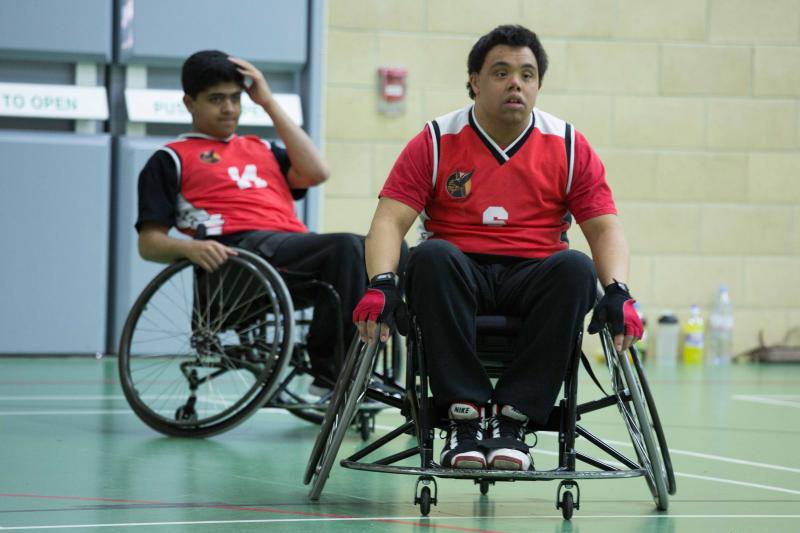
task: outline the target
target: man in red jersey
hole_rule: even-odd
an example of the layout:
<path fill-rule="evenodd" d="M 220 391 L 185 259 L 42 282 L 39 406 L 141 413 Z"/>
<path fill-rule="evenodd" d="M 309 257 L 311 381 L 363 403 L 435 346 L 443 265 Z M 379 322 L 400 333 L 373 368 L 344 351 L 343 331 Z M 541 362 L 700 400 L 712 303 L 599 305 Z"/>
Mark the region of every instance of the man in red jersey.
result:
<path fill-rule="evenodd" d="M 365 244 L 370 287 L 353 314 L 363 340 L 385 339 L 401 297 L 393 279 L 398 263 L 398 245 L 418 215 L 422 224 L 421 243 L 412 252 L 406 273 L 406 299 L 421 328 L 433 396 L 441 413 L 447 412 L 449 428 L 441 459 L 444 467 L 526 470 L 533 466 L 524 437 L 527 422 L 545 423 L 552 410 L 585 316 L 595 302 L 597 277 L 605 288 L 605 296 L 597 305 L 588 331 L 595 333 L 608 322 L 618 350 L 626 349 L 642 332 L 627 286 L 629 253 L 602 163 L 585 138 L 568 123 L 534 107 L 547 66 L 547 57 L 536 34 L 520 26 L 500 26 L 479 39 L 468 56 L 468 91 L 475 103 L 431 121 L 405 147 L 386 180 Z M 522 321 L 515 360 L 493 388 L 475 353 L 475 317 L 479 314 L 517 315 Z M 569 249 L 566 233 L 574 216 L 590 246 L 593 258 Z"/>
<path fill-rule="evenodd" d="M 144 259 L 167 263 L 184 257 L 208 271 L 217 270 L 235 251 L 230 247 L 235 246 L 255 251 L 279 268 L 309 274 L 332 285 L 340 295 L 346 340 L 356 331 L 349 318 L 367 283 L 363 259 L 363 237 L 347 233 L 311 234 L 295 214 L 293 197 L 303 197 L 306 189 L 324 182 L 329 174 L 327 164 L 306 133 L 293 122 L 276 101 L 263 74 L 251 64 L 218 51 L 200 51 L 189 57 L 182 67 L 183 102 L 192 116 L 192 131 L 155 152 L 139 175 L 139 212 L 137 224 L 139 252 Z M 306 342 L 316 378 L 313 385 L 321 389 L 336 379 L 332 358 L 336 339 L 336 321 L 326 320 L 335 310 L 321 299 L 315 307 L 315 317 Z M 253 136 L 239 136 L 235 133 L 241 112 L 240 97 L 243 89 L 269 115 L 285 148 Z M 183 240 L 170 237 L 167 231 L 173 226 L 193 237 L 200 223 L 205 227 L 208 240 Z"/>

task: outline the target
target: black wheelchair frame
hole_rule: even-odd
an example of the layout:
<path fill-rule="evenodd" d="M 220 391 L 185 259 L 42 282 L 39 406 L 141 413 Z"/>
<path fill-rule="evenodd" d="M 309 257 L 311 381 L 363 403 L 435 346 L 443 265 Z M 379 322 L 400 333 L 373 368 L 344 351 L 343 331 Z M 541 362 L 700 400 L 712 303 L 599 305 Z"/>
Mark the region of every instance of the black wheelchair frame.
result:
<path fill-rule="evenodd" d="M 215 273 L 209 274 L 183 259 L 166 267 L 146 286 L 131 308 L 120 339 L 118 370 L 124 394 L 134 412 L 150 427 L 167 435 L 185 437 L 206 437 L 232 429 L 263 407 L 282 408 L 303 419 L 318 424 L 322 422 L 330 394 L 310 400 L 297 385 L 311 370 L 303 338 L 311 320 L 306 312 L 318 294 L 330 299 L 336 312 L 337 340 L 334 355 L 340 369 L 344 351 L 340 297 L 331 285 L 302 274 L 279 271 L 259 256 L 246 250 L 237 249 L 238 255 L 233 256 Z M 383 372 L 375 379 L 387 388 L 399 389 L 394 380 L 394 373 L 399 364 L 399 342 L 393 342 L 390 350 L 382 350 Z M 359 408 L 356 422 L 364 440 L 374 429 L 374 416 L 382 405 L 371 405 Z"/>
<path fill-rule="evenodd" d="M 580 490 L 577 480 L 620 478 L 644 476 L 658 510 L 665 511 L 668 507 L 668 495 L 676 492 L 675 479 L 665 437 L 643 366 L 634 346 L 626 353 L 617 353 L 607 328 L 601 332 L 601 341 L 612 384 L 612 393 L 605 393 L 581 349 L 580 333 L 565 378 L 562 398 L 554 408 L 546 424 L 529 428 L 531 432 L 550 431 L 558 433 L 558 466 L 552 470 L 510 471 L 441 468 L 434 460 L 434 432 L 443 422 L 436 419 L 429 393 L 421 331 L 412 320 L 412 334 L 408 336 L 406 386 L 402 397 L 387 395 L 369 385 L 367 378 L 381 344 L 365 345 L 354 338 L 306 469 L 303 483 L 310 484 L 309 498 L 314 502 L 319 499 L 358 403 L 365 395 L 399 409 L 406 419 L 404 423 L 340 462 L 341 466 L 352 469 L 419 476 L 415 485 L 414 504 L 419 504 L 421 514 L 425 517 L 438 502 L 437 478 L 473 479 L 484 495 L 496 481 L 541 481 L 560 480 L 556 495 L 556 508 L 561 509 L 564 519 L 570 520 L 574 510 L 580 508 Z M 507 317 L 478 317 L 478 353 L 491 376 L 498 377 L 504 361 L 513 356 L 513 326 Z M 578 423 L 583 415 L 614 405 L 618 407 L 630 436 L 637 458 L 629 458 Z M 581 361 L 603 394 L 602 398 L 579 404 L 577 400 L 578 370 Z M 398 453 L 372 460 L 366 458 L 394 440 L 409 435 L 416 437 L 416 445 Z M 611 461 L 590 456 L 576 449 L 577 438 L 582 438 L 610 457 Z M 400 461 L 419 456 L 419 467 L 397 465 Z M 579 461 L 594 468 L 582 470 L 576 468 Z"/>

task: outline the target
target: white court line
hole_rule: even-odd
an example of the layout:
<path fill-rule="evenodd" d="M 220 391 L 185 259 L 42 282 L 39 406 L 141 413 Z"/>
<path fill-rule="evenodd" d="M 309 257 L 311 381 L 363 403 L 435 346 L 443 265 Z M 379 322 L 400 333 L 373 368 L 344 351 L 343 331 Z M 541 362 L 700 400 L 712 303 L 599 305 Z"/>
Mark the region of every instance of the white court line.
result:
<path fill-rule="evenodd" d="M 365 521 L 386 522 L 412 522 L 407 525 L 425 524 L 439 521 L 472 520 L 479 520 L 490 518 L 495 521 L 506 520 L 564 520 L 560 513 L 556 515 L 490 516 L 448 517 L 422 517 L 418 516 L 402 517 L 359 517 L 345 518 L 331 517 L 309 518 L 289 518 L 269 519 L 202 521 L 114 523 L 94 524 L 78 524 L 23 526 L 0 526 L 0 531 L 15 531 L 24 530 L 130 527 L 239 524 L 317 522 L 361 522 Z M 666 518 L 677 519 L 771 519 L 800 518 L 798 514 L 778 515 L 774 514 L 754 515 L 737 514 L 731 515 L 656 514 L 645 514 L 641 515 L 580 515 L 580 519 L 652 519 L 661 520 Z M 482 531 L 481 527 L 476 527 L 475 531 Z"/>
<path fill-rule="evenodd" d="M 77 416 L 92 415 L 121 414 L 134 414 L 133 410 L 127 409 L 86 410 L 76 409 L 71 410 L 45 410 L 23 411 L 0 411 L 0 417 L 5 416 L 69 416 L 73 415 Z M 263 412 L 286 414 L 291 414 L 283 408 L 276 408 L 261 408 L 256 414 Z"/>
<path fill-rule="evenodd" d="M 670 455 L 683 455 L 712 460 L 755 467 L 796 473 L 800 473 L 800 468 L 796 468 L 779 465 L 751 461 L 715 455 L 670 448 Z M 75 416 L 117 414 L 133 414 L 132 410 L 79 410 L 57 411 L 0 411 L 0 416 Z M 290 415 L 289 411 L 282 408 L 274 407 L 272 408 L 261 408 L 256 414 L 276 413 Z M 627 442 L 603 439 L 608 443 L 632 448 L 632 444 Z M 376 429 L 380 429 L 388 431 L 395 429 L 395 427 L 380 425 L 375 425 Z M 542 433 L 542 435 L 556 438 L 555 434 Z M 387 409 L 384 411 L 398 411 L 395 409 Z M 535 450 L 539 453 L 547 453 L 540 450 Z"/>
<path fill-rule="evenodd" d="M 755 397 L 774 398 L 780 398 L 796 400 L 800 400 L 800 395 L 796 394 L 753 394 L 751 395 L 737 395 L 740 396 L 751 396 Z"/>
<path fill-rule="evenodd" d="M 75 410 L 71 411 L 14 411 L 8 412 L 0 411 L 0 416 L 60 416 L 83 415 L 120 414 L 134 414 L 129 410 Z M 675 476 L 689 477 L 722 483 L 746 486 L 785 493 L 800 495 L 800 491 L 774 486 L 751 483 L 728 479 L 675 472 Z M 720 461 L 794 472 L 799 472 L 800 469 L 747 461 L 680 450 L 669 449 L 671 453 L 689 455 Z M 289 415 L 289 412 L 281 408 L 263 408 L 259 411 L 274 412 Z M 632 447 L 630 443 L 608 440 L 610 444 Z M 394 427 L 376 425 L 376 429 L 393 430 Z M 540 450 L 535 452 L 547 455 L 557 455 L 557 453 Z"/>
<path fill-rule="evenodd" d="M 125 399 L 124 395 L 81 395 L 55 396 L 16 395 L 12 396 L 0 396 L 0 401 L 76 401 L 99 400 L 123 400 Z"/>
<path fill-rule="evenodd" d="M 119 414 L 133 414 L 133 411 L 129 409 L 103 409 L 97 410 L 83 409 L 73 409 L 71 410 L 50 410 L 16 411 L 0 411 L 0 417 L 5 416 L 75 416 L 96 415 Z M 205 404 L 217 404 L 228 405 L 220 400 L 198 400 L 198 403 Z M 275 412 L 279 411 L 289 413 L 281 408 L 262 408 L 261 411 L 268 411 Z M 177 399 L 185 399 L 183 396 Z M 156 397 L 162 400 L 163 397 Z"/>
<path fill-rule="evenodd" d="M 716 477 L 691 474 L 679 472 L 674 472 L 675 476 L 716 482 L 726 484 L 730 484 L 779 492 L 796 495 L 800 495 L 800 491 L 781 487 L 746 482 L 728 479 Z M 557 456 L 558 452 L 539 450 L 533 450 L 534 453 L 544 455 Z M 624 468 L 624 465 L 615 461 L 609 461 L 611 465 Z"/>
<path fill-rule="evenodd" d="M 0 411 L 0 416 L 74 416 L 95 415 L 118 414 L 134 414 L 132 410 L 128 409 L 122 410 L 79 410 L 57 411 Z"/>
<path fill-rule="evenodd" d="M 0 396 L 0 401 L 83 401 L 106 400 L 126 400 L 125 395 L 81 395 L 59 396 L 33 396 L 18 395 L 14 396 Z M 186 395 L 171 395 L 167 396 L 155 395 L 146 395 L 140 397 L 143 399 L 175 400 L 176 399 L 181 400 L 186 398 Z M 217 395 L 216 398 L 236 400 L 241 396 L 232 394 L 222 395 Z"/>
<path fill-rule="evenodd" d="M 772 395 L 768 396 L 762 395 L 734 395 L 733 398 L 735 400 L 772 405 L 787 407 L 800 408 L 800 397 L 792 395 Z M 791 399 L 797 398 L 799 401 L 790 401 L 778 399 L 782 397 L 787 397 Z"/>
<path fill-rule="evenodd" d="M 800 468 L 789 467 L 785 466 L 758 462 L 744 460 L 727 457 L 675 449 L 670 448 L 669 450 L 671 455 L 682 455 L 707 459 L 755 467 L 789 472 L 794 473 L 800 473 Z"/>
<path fill-rule="evenodd" d="M 676 476 L 717 482 L 743 486 L 768 490 L 791 494 L 796 495 L 800 495 L 800 490 L 787 489 L 785 488 L 768 485 L 758 484 L 733 480 L 709 476 L 705 476 L 676 472 L 675 473 Z"/>
<path fill-rule="evenodd" d="M 796 495 L 800 495 L 800 491 L 782 487 L 752 483 L 729 479 L 709 476 L 704 476 L 679 472 L 674 472 L 676 477 L 683 477 L 736 485 L 749 487 Z M 797 469 L 792 469 L 778 465 L 767 465 L 760 463 L 756 463 L 727 458 L 719 456 L 712 456 L 704 454 L 696 454 L 707 458 L 722 461 L 737 462 L 754 466 L 762 466 L 793 471 L 800 471 Z M 537 449 L 533 449 L 533 453 L 545 455 L 557 456 L 558 452 Z M 607 443 L 632 447 L 632 444 L 619 441 L 609 440 L 603 440 Z M 376 429 L 386 429 L 390 430 L 395 428 L 378 425 L 376 425 Z M 615 461 L 610 461 L 610 464 L 621 467 L 625 466 Z M 689 455 L 695 454 L 695 452 L 680 452 Z M 672 448 L 669 453 L 673 453 Z"/>
<path fill-rule="evenodd" d="M 780 465 L 751 461 L 716 455 L 677 449 L 669 447 L 670 455 L 682 455 L 729 463 L 755 467 L 789 472 L 794 473 L 800 473 L 800 468 L 789 467 Z M 632 444 L 628 442 L 604 439 L 600 438 L 606 443 L 633 448 Z M 543 435 L 558 438 L 555 434 L 542 433 Z"/>

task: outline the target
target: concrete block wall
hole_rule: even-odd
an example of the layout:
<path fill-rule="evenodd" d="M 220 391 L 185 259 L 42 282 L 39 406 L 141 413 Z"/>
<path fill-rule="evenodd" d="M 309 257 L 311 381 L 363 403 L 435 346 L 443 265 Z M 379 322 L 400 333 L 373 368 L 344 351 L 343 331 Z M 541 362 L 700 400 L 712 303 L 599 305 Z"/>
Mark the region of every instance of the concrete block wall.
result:
<path fill-rule="evenodd" d="M 324 192 L 323 230 L 366 232 L 376 201 L 376 195 L 397 155 L 428 119 L 466 104 L 466 57 L 476 38 L 501 23 L 522 23 L 538 33 L 551 59 L 537 106 L 568 120 L 584 133 L 603 158 L 632 251 L 630 286 L 652 320 L 666 307 L 686 318 L 690 304 L 699 303 L 707 314 L 719 283 L 728 284 L 736 312 L 735 351 L 754 346 L 760 329 L 769 341 L 777 341 L 789 326 L 800 326 L 800 2 L 793 0 L 435 0 L 330 0 L 328 5 L 325 148 L 334 173 Z M 397 65 L 409 68 L 406 113 L 393 119 L 377 113 L 377 67 Z M 587 250 L 578 228 L 569 232 L 575 248 Z"/>

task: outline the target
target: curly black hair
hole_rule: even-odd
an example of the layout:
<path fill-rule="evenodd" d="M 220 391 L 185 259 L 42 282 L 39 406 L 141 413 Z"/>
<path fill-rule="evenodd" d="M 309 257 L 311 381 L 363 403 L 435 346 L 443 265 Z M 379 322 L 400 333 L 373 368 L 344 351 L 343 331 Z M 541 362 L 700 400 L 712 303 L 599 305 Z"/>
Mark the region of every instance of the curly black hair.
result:
<path fill-rule="evenodd" d="M 547 55 L 537 35 L 528 29 L 520 25 L 501 25 L 481 37 L 475 44 L 469 54 L 467 63 L 468 75 L 480 72 L 486 57 L 490 50 L 498 45 L 507 45 L 513 47 L 529 47 L 537 60 L 539 83 L 540 87 L 548 65 Z M 476 96 L 468 80 L 466 84 L 471 100 Z"/>

